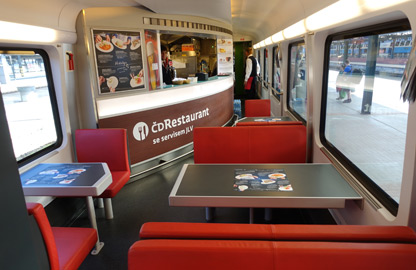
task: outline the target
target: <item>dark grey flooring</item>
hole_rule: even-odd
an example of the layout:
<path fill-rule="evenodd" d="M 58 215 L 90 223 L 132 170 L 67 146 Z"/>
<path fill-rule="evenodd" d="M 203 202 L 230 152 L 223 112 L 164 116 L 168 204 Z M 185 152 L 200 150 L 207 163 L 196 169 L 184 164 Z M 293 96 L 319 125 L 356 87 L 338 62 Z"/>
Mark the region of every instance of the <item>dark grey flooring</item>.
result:
<path fill-rule="evenodd" d="M 113 200 L 114 219 L 110 220 L 105 219 L 104 209 L 96 209 L 98 227 L 100 239 L 105 245 L 99 254 L 95 256 L 89 255 L 79 269 L 127 269 L 127 256 L 129 247 L 139 239 L 139 229 L 143 223 L 153 221 L 168 222 L 205 222 L 205 209 L 200 207 L 170 207 L 168 203 L 168 197 L 183 164 L 188 163 L 193 163 L 193 155 L 181 159 L 178 163 L 126 185 Z M 290 224 L 301 224 L 314 223 L 325 224 L 334 223 L 327 210 L 277 209 L 273 209 L 273 218 L 271 223 Z M 213 222 L 224 223 L 249 223 L 249 210 L 245 208 L 217 208 Z M 89 227 L 88 215 L 84 213 L 74 222 L 73 226 L 82 227 Z M 254 209 L 254 223 L 264 223 L 264 209 Z"/>

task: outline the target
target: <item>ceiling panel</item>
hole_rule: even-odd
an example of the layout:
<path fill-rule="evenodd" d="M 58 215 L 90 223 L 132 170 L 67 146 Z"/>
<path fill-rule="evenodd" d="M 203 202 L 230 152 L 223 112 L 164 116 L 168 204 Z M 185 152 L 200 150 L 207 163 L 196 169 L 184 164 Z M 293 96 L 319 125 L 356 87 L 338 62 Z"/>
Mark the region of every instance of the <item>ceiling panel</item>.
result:
<path fill-rule="evenodd" d="M 199 16 L 221 21 L 230 24 L 231 22 L 231 5 L 229 0 L 136 0 L 136 2 L 144 6 L 157 13 L 179 15 L 188 15 Z"/>

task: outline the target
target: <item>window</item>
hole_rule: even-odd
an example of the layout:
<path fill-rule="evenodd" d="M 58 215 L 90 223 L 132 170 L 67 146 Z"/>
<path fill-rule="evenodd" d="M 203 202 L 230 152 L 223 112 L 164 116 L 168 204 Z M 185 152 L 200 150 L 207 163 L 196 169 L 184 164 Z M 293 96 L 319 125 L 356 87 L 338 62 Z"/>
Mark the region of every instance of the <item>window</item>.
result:
<path fill-rule="evenodd" d="M 266 47 L 264 50 L 264 57 L 263 59 L 264 63 L 263 74 L 263 78 L 265 82 L 268 82 L 268 68 L 267 63 L 268 55 L 268 51 Z"/>
<path fill-rule="evenodd" d="M 407 47 L 393 46 L 399 44 L 397 40 L 406 40 L 412 36 L 408 22 L 401 21 L 344 34 L 337 34 L 329 37 L 326 46 L 326 69 L 322 101 L 321 140 L 330 152 L 334 154 L 377 199 L 393 214 L 397 214 L 401 185 L 408 114 L 408 103 L 404 103 L 401 99 L 401 79 L 411 48 L 411 44 Z M 362 49 L 356 50 L 356 54 L 352 55 L 345 48 L 350 48 L 349 44 Z M 329 48 L 340 48 L 336 53 Z"/>
<path fill-rule="evenodd" d="M 288 106 L 289 110 L 304 121 L 306 121 L 306 103 L 307 99 L 306 84 L 306 47 L 304 41 L 300 42 L 289 44 L 289 63 L 288 94 Z"/>
<path fill-rule="evenodd" d="M 44 51 L 40 50 L 0 49 L 0 86 L 14 150 L 19 166 L 27 163 L 59 147 L 62 141 L 62 134 L 49 63 L 49 59 Z"/>
<path fill-rule="evenodd" d="M 279 47 L 277 46 L 273 48 L 273 68 L 272 75 L 273 73 L 272 82 L 272 87 L 279 93 L 281 92 L 281 88 L 280 65 L 280 56 Z M 279 100 L 280 100 L 280 95 L 273 91 L 273 95 Z"/>

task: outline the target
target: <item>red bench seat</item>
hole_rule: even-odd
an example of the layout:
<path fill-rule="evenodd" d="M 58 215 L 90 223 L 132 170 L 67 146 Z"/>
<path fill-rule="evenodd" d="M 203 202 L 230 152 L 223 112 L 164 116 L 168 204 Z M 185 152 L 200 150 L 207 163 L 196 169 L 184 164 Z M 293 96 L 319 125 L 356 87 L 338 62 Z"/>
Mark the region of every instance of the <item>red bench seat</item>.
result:
<path fill-rule="evenodd" d="M 413 269 L 416 264 L 416 245 L 412 244 L 339 242 L 269 241 L 225 240 L 188 240 L 159 239 L 155 240 L 142 240 L 135 243 L 130 247 L 128 255 L 128 270 L 162 269 L 179 270 L 209 270 L 213 269 L 222 270 L 236 269 L 245 270 L 260 269 L 264 270 L 271 269 L 275 270 L 282 269 L 335 269 L 339 270 L 362 269 Z"/>
<path fill-rule="evenodd" d="M 403 226 L 324 225 L 278 225 L 256 224 L 223 224 L 154 222 L 144 224 L 139 232 L 141 240 L 136 242 L 130 247 L 128 255 L 128 269 L 169 269 L 174 270 L 203 269 L 217 269 L 221 270 L 236 269 L 242 270 L 255 269 L 346 269 L 413 269 L 416 264 L 416 234 L 411 228 Z"/>

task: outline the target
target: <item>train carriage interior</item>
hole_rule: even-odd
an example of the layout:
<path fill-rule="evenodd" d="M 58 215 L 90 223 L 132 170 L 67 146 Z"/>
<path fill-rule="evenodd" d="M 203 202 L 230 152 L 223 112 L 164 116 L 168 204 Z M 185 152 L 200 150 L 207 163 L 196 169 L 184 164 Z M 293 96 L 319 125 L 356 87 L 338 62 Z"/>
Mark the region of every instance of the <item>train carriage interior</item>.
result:
<path fill-rule="evenodd" d="M 0 0 L 0 80 L 1 206 L 2 212 L 0 269 L 278 269 L 329 269 L 336 264 L 338 269 L 412 269 L 416 264 L 416 51 L 415 46 L 416 0 L 229 0 L 38 0 Z M 97 129 L 103 132 L 86 132 L 87 145 L 74 135 L 80 131 Z M 120 138 L 105 137 L 108 130 L 118 131 Z"/>

